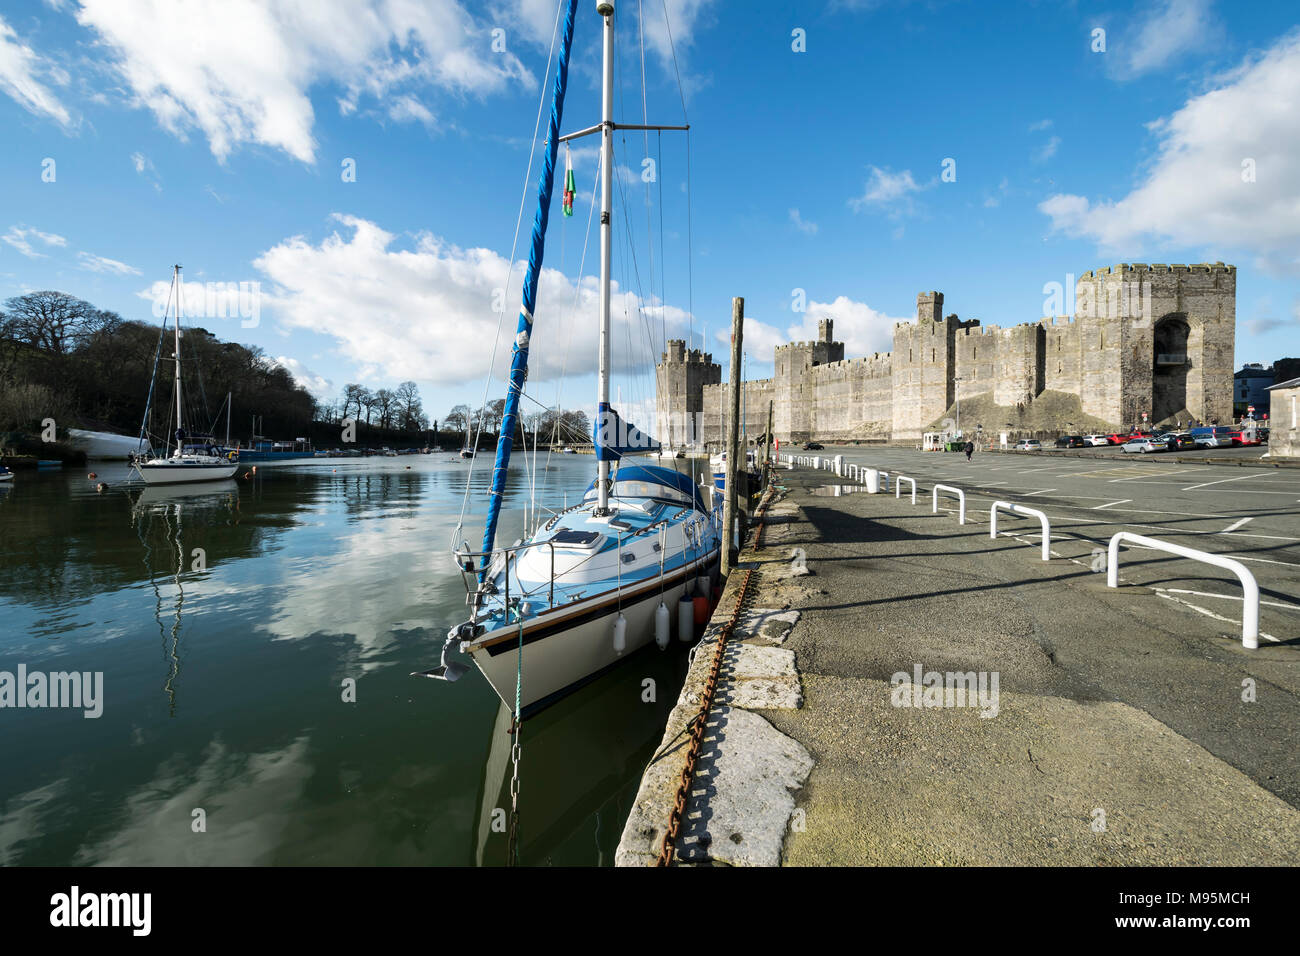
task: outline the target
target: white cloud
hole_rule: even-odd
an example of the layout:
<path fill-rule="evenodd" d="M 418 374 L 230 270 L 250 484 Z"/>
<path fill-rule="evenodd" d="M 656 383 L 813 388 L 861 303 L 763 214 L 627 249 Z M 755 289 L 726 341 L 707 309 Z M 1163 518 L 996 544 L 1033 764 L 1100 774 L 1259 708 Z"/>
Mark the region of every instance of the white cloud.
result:
<path fill-rule="evenodd" d="M 336 390 L 333 381 L 313 371 L 298 360 L 291 357 L 279 356 L 274 359 L 275 364 L 279 365 L 287 370 L 297 384 L 305 389 L 318 399 L 322 400 L 332 397 Z"/>
<path fill-rule="evenodd" d="M 1051 128 L 1054 121 L 1048 118 L 1030 124 L 1028 128 L 1029 132 L 1034 132 L 1043 131 Z"/>
<path fill-rule="evenodd" d="M 800 231 L 810 235 L 816 234 L 818 230 L 818 225 L 814 222 L 802 220 L 800 212 L 796 207 L 789 210 L 789 217 L 792 224 Z"/>
<path fill-rule="evenodd" d="M 1032 157 L 1033 161 L 1041 163 L 1046 161 L 1056 154 L 1062 139 L 1058 136 L 1052 136 L 1049 140 L 1035 151 Z"/>
<path fill-rule="evenodd" d="M 833 339 L 845 343 L 845 358 L 855 358 L 892 350 L 894 324 L 899 322 L 910 321 L 910 317 L 892 317 L 865 304 L 841 295 L 829 302 L 808 301 L 807 310 L 783 330 L 747 316 L 745 320 L 744 345 L 746 353 L 765 362 L 771 361 L 774 347 L 793 341 L 811 341 L 818 337 L 818 322 L 824 319 L 834 320 Z M 729 330 L 723 329 L 714 336 L 717 341 L 724 344 L 729 343 Z"/>
<path fill-rule="evenodd" d="M 137 151 L 130 156 L 135 171 L 151 183 L 157 192 L 162 192 L 160 181 L 154 164 L 145 154 Z"/>
<path fill-rule="evenodd" d="M 194 129 L 207 138 L 212 153 L 221 161 L 240 145 L 256 144 L 279 149 L 304 162 L 314 162 L 316 146 L 310 88 L 329 81 L 345 89 L 340 104 L 345 113 L 356 109 L 363 96 L 382 101 L 409 95 L 412 88 L 433 86 L 459 94 L 497 93 L 512 82 L 534 83 L 515 54 L 490 52 L 488 28 L 475 21 L 456 0 L 367 0 L 196 0 L 183 4 L 165 0 L 140 0 L 131 4 L 110 0 L 83 0 L 77 21 L 95 32 L 138 104 L 150 109 L 164 128 L 183 139 Z M 399 109 L 400 117 L 424 120 L 413 99 Z"/>
<path fill-rule="evenodd" d="M 59 235 L 43 232 L 33 228 L 18 226 L 12 226 L 6 234 L 0 239 L 21 253 L 29 258 L 45 258 L 44 254 L 36 251 L 30 242 L 34 239 L 48 246 L 59 247 L 66 247 L 66 239 Z"/>
<path fill-rule="evenodd" d="M 418 121 L 431 128 L 434 124 L 435 118 L 431 111 L 412 95 L 400 96 L 392 102 L 388 110 L 389 117 L 397 122 Z"/>
<path fill-rule="evenodd" d="M 1146 16 L 1115 44 L 1111 48 L 1120 78 L 1132 78 L 1160 69 L 1185 54 L 1204 48 L 1221 36 L 1210 14 L 1211 0 L 1165 0 L 1162 4 L 1151 7 Z"/>
<path fill-rule="evenodd" d="M 48 116 L 66 128 L 74 125 L 71 114 L 40 78 L 46 76 L 56 82 L 67 82 L 66 75 L 19 40 L 16 31 L 0 16 L 0 89 L 31 113 L 40 116 Z"/>
<path fill-rule="evenodd" d="M 501 378 L 508 369 L 525 263 L 521 260 L 508 269 L 506 258 L 487 248 L 460 249 L 429 233 L 419 235 L 410 249 L 395 248 L 396 237 L 368 220 L 340 215 L 335 217 L 352 235 L 332 234 L 317 245 L 300 236 L 287 239 L 260 255 L 253 264 L 271 280 L 262 300 L 285 327 L 309 329 L 337 340 L 339 353 L 355 361 L 359 376 L 442 385 L 483 381 L 500 319 L 503 338 L 497 350 L 495 373 Z M 535 383 L 558 377 L 568 352 L 567 374 L 578 375 L 595 371 L 597 351 L 597 280 L 587 276 L 578 289 L 572 280 L 554 269 L 543 268 L 539 286 L 529 380 Z M 661 342 L 648 342 L 635 297 L 614 285 L 613 296 L 614 372 L 645 371 L 657 358 Z M 689 322 L 685 311 L 652 300 L 641 307 L 655 337 L 663 319 L 669 335 L 681 335 Z M 504 319 L 492 310 L 497 303 L 505 307 Z"/>
<path fill-rule="evenodd" d="M 76 254 L 81 268 L 89 271 L 120 276 L 125 275 L 142 275 L 139 270 L 119 261 L 82 251 Z"/>
<path fill-rule="evenodd" d="M 1140 246 L 1153 239 L 1210 251 L 1235 247 L 1256 251 L 1268 265 L 1295 270 L 1300 264 L 1295 252 L 1300 243 L 1300 108 L 1300 32 L 1293 32 L 1262 54 L 1217 80 L 1216 87 L 1191 99 L 1176 112 L 1149 125 L 1160 143 L 1143 182 L 1121 199 L 1092 200 L 1075 194 L 1054 194 L 1038 205 L 1051 219 L 1053 229 L 1072 236 L 1093 238 L 1107 252 Z M 1254 182 L 1245 181 L 1248 169 L 1253 169 Z"/>
<path fill-rule="evenodd" d="M 644 31 L 646 44 L 659 56 L 666 71 L 672 76 L 674 72 L 674 47 L 679 68 L 684 68 L 684 53 L 691 44 L 696 30 L 711 12 L 715 0 L 649 0 L 642 8 L 645 16 Z M 628 18 L 627 23 L 631 25 L 632 19 Z"/>
<path fill-rule="evenodd" d="M 871 175 L 862 196 L 849 200 L 849 204 L 856 212 L 873 205 L 884 206 L 900 206 L 910 210 L 910 196 L 924 188 L 916 183 L 910 170 L 895 173 L 875 166 L 870 166 Z"/>
<path fill-rule="evenodd" d="M 830 318 L 834 320 L 834 339 L 844 342 L 846 357 L 859 357 L 880 351 L 891 351 L 893 341 L 893 327 L 896 322 L 910 321 L 910 317 L 891 317 L 865 304 L 841 295 L 828 303 L 810 301 L 800 324 L 791 326 L 788 330 L 789 340 L 805 341 L 817 338 L 818 320 Z"/>

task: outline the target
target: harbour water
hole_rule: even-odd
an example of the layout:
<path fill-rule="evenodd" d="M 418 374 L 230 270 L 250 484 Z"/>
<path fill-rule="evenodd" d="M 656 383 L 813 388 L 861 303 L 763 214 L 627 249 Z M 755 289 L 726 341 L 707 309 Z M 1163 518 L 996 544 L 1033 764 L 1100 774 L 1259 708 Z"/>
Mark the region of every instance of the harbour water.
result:
<path fill-rule="evenodd" d="M 475 669 L 453 685 L 408 676 L 436 664 L 446 627 L 465 618 L 465 592 L 448 550 L 461 510 L 468 462 L 450 454 L 379 459 L 319 459 L 259 468 L 257 477 L 198 489 L 128 489 L 124 466 L 97 466 L 103 493 L 83 473 L 25 474 L 0 494 L 0 672 L 103 672 L 103 715 L 89 720 L 78 709 L 0 709 L 0 865 L 122 864 L 499 865 L 506 862 L 510 764 L 509 713 Z M 652 644 L 611 673 L 527 722 L 523 728 L 519 802 L 522 864 L 609 865 L 642 771 L 651 757 L 686 668 L 684 644 L 661 653 Z M 593 458 L 555 455 L 536 476 L 539 503 L 574 503 L 590 481 Z M 521 534 L 530 477 L 517 455 L 498 540 L 508 544 Z M 476 464 L 465 527 L 476 545 L 491 467 L 487 457 Z"/>

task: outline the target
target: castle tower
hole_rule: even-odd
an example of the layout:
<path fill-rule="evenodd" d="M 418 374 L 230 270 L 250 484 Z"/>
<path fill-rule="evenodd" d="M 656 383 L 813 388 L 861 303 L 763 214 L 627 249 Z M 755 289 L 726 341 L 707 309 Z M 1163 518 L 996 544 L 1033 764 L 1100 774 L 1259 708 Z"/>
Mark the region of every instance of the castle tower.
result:
<path fill-rule="evenodd" d="M 812 370 L 831 363 L 842 361 L 844 357 L 844 343 L 833 341 L 833 319 L 825 318 L 818 321 L 818 339 L 810 342 L 794 342 L 776 347 L 774 358 L 774 432 L 784 440 L 802 442 L 817 437 L 814 433 L 813 398 L 815 393 Z"/>
<path fill-rule="evenodd" d="M 1141 424 L 1143 412 L 1151 424 L 1172 420 L 1230 423 L 1232 416 L 1232 383 L 1235 337 L 1235 267 L 1220 262 L 1191 265 L 1122 264 L 1083 274 L 1076 285 L 1077 316 L 1082 342 L 1081 400 L 1085 411 L 1123 427 Z"/>
<path fill-rule="evenodd" d="M 697 349 L 687 350 L 685 340 L 669 340 L 661 361 L 656 367 L 656 420 L 653 433 L 665 446 L 676 447 L 700 440 L 700 419 L 704 406 L 703 392 L 705 385 L 715 385 L 721 382 L 721 366 L 712 361 L 712 355 Z"/>
<path fill-rule="evenodd" d="M 942 316 L 944 297 L 941 292 L 931 291 L 917 294 L 917 323 L 899 323 L 895 327 L 892 373 L 894 390 L 892 435 L 895 440 L 915 440 L 929 427 L 942 420 L 955 397 L 955 336 L 962 324 L 956 315 Z"/>

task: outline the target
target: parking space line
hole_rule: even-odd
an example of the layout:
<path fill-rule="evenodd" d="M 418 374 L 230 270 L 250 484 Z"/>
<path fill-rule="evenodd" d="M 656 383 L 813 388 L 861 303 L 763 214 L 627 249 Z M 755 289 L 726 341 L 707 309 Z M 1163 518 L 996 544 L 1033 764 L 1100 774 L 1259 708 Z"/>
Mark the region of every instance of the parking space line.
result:
<path fill-rule="evenodd" d="M 1115 505 L 1130 503 L 1133 499 L 1121 499 L 1123 500 L 1114 501 L 1108 504 L 1094 506 L 1089 510 L 1101 510 L 1112 507 Z M 1133 509 L 1125 509 L 1128 510 L 1135 510 Z"/>
<path fill-rule="evenodd" d="M 1025 494 L 1024 497 L 1030 497 L 1048 493 L 1057 490 L 1053 488 L 1043 490 Z"/>
<path fill-rule="evenodd" d="M 1229 533 L 1235 531 L 1253 519 L 1250 517 L 1245 517 L 1235 522 L 1227 528 L 1221 533 Z"/>
<path fill-rule="evenodd" d="M 1177 593 L 1229 600 L 1243 601 L 1245 597 L 1241 595 L 1225 594 L 1217 594 L 1209 592 L 1203 592 L 1187 589 L 1163 588 L 1156 588 L 1171 593 Z M 1300 604 L 1295 604 L 1284 602 L 1270 601 L 1261 599 L 1259 603 L 1262 605 L 1300 612 Z"/>
<path fill-rule="evenodd" d="M 1272 476 L 1268 474 L 1262 475 L 1249 475 L 1223 479 L 1197 484 L 1183 488 L 1183 490 L 1192 490 L 1219 484 L 1243 480 L 1262 479 Z"/>
<path fill-rule="evenodd" d="M 1235 625 L 1240 626 L 1240 620 L 1225 617 L 1180 598 L 1174 596 L 1158 588 L 1151 589 L 1160 597 L 1181 604 L 1206 616 Z M 1260 630 L 1259 636 L 1275 643 L 1280 643 L 1280 639 Z"/>
<path fill-rule="evenodd" d="M 1294 541 L 1300 542 L 1300 538 L 1294 537 L 1253 533 L 1239 532 L 1228 531 L 1216 532 L 1221 535 L 1240 537 L 1246 537 L 1275 540 Z"/>

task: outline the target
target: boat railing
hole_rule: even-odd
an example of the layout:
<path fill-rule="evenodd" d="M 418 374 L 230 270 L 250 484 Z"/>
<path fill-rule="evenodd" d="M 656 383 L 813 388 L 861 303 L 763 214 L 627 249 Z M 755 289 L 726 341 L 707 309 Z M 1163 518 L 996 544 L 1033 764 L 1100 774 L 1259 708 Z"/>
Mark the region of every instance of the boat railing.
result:
<path fill-rule="evenodd" d="M 504 599 L 506 608 L 510 608 L 510 577 L 508 570 L 510 560 L 520 552 L 546 546 L 550 548 L 550 572 L 548 580 L 548 607 L 554 607 L 555 563 L 555 544 L 551 538 L 544 541 L 523 542 L 511 546 L 485 551 L 472 552 L 465 549 L 457 549 L 453 553 L 467 591 L 467 603 L 475 602 L 480 595 L 488 593 L 475 583 L 475 575 L 483 573 L 485 584 L 487 575 L 492 573 L 499 558 L 504 558 L 504 565 L 506 569 Z M 481 567 L 476 568 L 473 562 L 474 558 L 485 559 Z"/>

